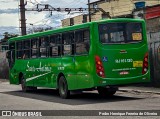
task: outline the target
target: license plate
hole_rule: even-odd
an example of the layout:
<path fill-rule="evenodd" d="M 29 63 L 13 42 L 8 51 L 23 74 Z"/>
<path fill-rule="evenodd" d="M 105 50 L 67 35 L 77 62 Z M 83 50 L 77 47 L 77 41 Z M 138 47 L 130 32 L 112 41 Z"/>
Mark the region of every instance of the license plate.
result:
<path fill-rule="evenodd" d="M 142 67 L 143 65 L 143 61 L 133 61 L 133 67 Z"/>
<path fill-rule="evenodd" d="M 123 71 L 119 73 L 121 74 L 119 75 L 126 75 L 130 73 L 127 71 Z"/>

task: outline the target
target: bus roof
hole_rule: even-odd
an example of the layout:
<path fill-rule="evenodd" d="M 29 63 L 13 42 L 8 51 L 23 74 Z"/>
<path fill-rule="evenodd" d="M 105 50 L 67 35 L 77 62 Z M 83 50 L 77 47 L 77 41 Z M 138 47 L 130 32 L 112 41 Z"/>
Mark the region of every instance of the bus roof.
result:
<path fill-rule="evenodd" d="M 48 35 L 50 35 L 54 33 L 58 33 L 70 30 L 74 30 L 80 28 L 85 28 L 90 26 L 90 24 L 94 23 L 92 22 L 88 22 L 88 23 L 73 25 L 75 26 L 69 26 L 61 28 L 50 30 L 42 32 L 38 32 L 33 34 L 30 34 L 22 36 L 15 37 L 8 40 L 8 42 L 10 42 L 14 41 L 27 39 L 37 37 Z"/>
<path fill-rule="evenodd" d="M 50 35 L 54 33 L 58 33 L 63 32 L 69 30 L 74 30 L 88 27 L 92 24 L 97 23 L 103 23 L 107 21 L 108 22 L 121 22 L 123 21 L 128 22 L 135 21 L 144 22 L 144 20 L 140 19 L 124 18 L 115 18 L 113 19 L 104 19 L 96 21 L 84 23 L 82 24 L 78 24 L 71 26 L 69 26 L 65 27 L 52 30 L 45 31 L 43 32 L 39 32 L 32 34 L 30 34 L 22 36 L 15 37 L 8 40 L 8 42 L 16 41 L 20 40 L 29 39 L 36 37 L 42 37 L 40 36 Z"/>

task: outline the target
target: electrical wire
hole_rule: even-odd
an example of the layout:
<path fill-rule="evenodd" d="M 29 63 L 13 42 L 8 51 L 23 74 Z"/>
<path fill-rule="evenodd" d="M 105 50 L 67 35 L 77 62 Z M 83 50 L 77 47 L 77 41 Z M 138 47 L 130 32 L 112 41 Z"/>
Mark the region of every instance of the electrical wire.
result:
<path fill-rule="evenodd" d="M 37 4 L 41 4 L 38 2 L 36 1 L 38 0 L 34 0 Z"/>
<path fill-rule="evenodd" d="M 78 6 L 80 4 L 84 4 L 84 2 L 75 0 L 73 0 L 69 2 L 64 1 L 64 4 L 62 6 L 66 5 L 64 6 L 67 8 L 69 6 Z M 116 5 L 113 5 L 113 7 L 111 2 L 110 5 L 111 3 L 111 8 L 109 8 L 107 9 L 112 11 L 116 8 L 120 8 L 118 9 L 126 7 L 124 8 L 131 8 L 127 6 L 132 5 L 130 4 L 125 4 L 120 6 Z M 46 23 L 50 20 L 50 16 L 49 18 L 45 18 L 41 20 L 34 23 L 32 24 L 42 23 L 40 22 L 45 23 L 40 25 L 46 25 L 50 26 Z M 38 2 L 36 1 L 38 0 L 34 0 L 34 2 L 31 0 L 30 0 L 30 4 L 31 3 L 34 5 L 44 6 L 47 5 L 47 4 L 42 4 Z M 128 11 L 132 12 L 132 10 L 128 10 L 126 11 L 125 9 L 124 11 L 118 12 L 114 12 L 113 16 L 116 15 L 117 17 L 117 14 L 122 13 L 128 12 Z M 69 16 L 67 17 L 71 18 L 71 14 L 76 14 L 81 12 L 73 12 L 68 15 L 65 16 Z M 58 19 L 60 17 L 55 17 L 54 15 L 54 19 Z M 132 0 L 129 1 L 133 4 L 134 4 Z M 53 7 L 52 6 L 48 4 L 50 6 L 49 7 L 55 8 Z M 81 14 L 84 14 L 82 11 Z M 96 18 L 94 14 L 95 20 Z"/>
<path fill-rule="evenodd" d="M 42 26 L 49 26 L 50 28 L 52 28 L 52 26 L 49 26 L 47 23 L 50 19 L 51 16 L 48 17 L 47 19 L 46 18 L 43 19 L 34 23 L 28 23 L 28 24 L 34 24 L 34 26 L 38 26 L 39 27 L 40 25 L 42 25 Z M 41 22 L 43 22 L 43 24 L 35 25 L 36 24 Z M 59 16 L 58 14 L 56 17 L 54 17 L 54 19 L 57 19 Z M 44 21 L 44 22 L 43 21 Z"/>
<path fill-rule="evenodd" d="M 69 3 L 64 1 L 66 3 L 65 6 L 68 6 L 68 5 L 70 6 L 70 5 L 73 6 L 73 5 L 77 5 L 80 4 L 81 2 L 78 2 L 74 0 L 70 1 Z M 33 5 L 40 5 L 40 6 L 43 6 L 47 4 L 42 4 L 38 2 L 36 0 L 34 0 L 35 2 L 32 1 L 31 0 L 29 2 L 32 3 Z M 53 7 L 49 5 L 50 7 Z M 73 12 L 72 14 L 74 14 Z M 36 2 L 36 3 L 35 2 Z"/>
<path fill-rule="evenodd" d="M 30 0 L 30 4 L 31 2 L 34 6 L 35 5 L 37 4 L 35 3 Z"/>

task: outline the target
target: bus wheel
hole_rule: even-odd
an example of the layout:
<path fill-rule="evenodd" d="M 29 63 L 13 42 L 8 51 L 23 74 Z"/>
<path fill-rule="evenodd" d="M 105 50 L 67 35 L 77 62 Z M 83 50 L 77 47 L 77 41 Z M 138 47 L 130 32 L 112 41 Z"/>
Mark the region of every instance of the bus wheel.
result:
<path fill-rule="evenodd" d="M 119 88 L 111 88 L 101 87 L 97 87 L 98 93 L 102 96 L 104 97 L 108 97 L 109 95 L 109 97 L 114 95 L 118 89 Z"/>
<path fill-rule="evenodd" d="M 65 99 L 69 98 L 70 94 L 70 90 L 69 92 L 68 87 L 66 79 L 65 80 L 64 76 L 61 76 L 59 79 L 58 85 L 59 87 L 59 91 L 60 97 Z"/>

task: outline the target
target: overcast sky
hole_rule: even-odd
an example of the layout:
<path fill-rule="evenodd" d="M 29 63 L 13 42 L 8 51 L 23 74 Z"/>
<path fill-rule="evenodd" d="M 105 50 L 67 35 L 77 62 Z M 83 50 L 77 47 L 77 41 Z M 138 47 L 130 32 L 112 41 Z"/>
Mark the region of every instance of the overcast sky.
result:
<path fill-rule="evenodd" d="M 0 0 L 0 38 L 2 38 L 2 34 L 5 32 L 20 34 L 19 23 L 20 25 L 19 18 L 20 20 L 19 7 L 19 1 L 21 0 Z M 50 12 L 31 12 L 27 11 L 26 13 L 26 17 L 27 21 L 26 20 L 27 29 L 40 26 L 45 27 L 49 27 L 49 26 L 53 27 L 57 27 L 61 25 L 61 21 L 62 19 L 71 17 L 74 15 L 81 14 L 79 13 L 69 14 L 65 13 L 53 12 L 51 17 Z M 27 3 L 26 8 L 35 8 L 37 3 L 44 4 L 48 4 L 56 8 L 60 7 L 63 8 L 71 7 L 72 8 L 87 7 L 86 3 L 87 5 L 88 0 L 25 0 Z M 89 0 L 92 2 L 98 0 Z M 33 24 L 33 26 L 32 26 L 29 24 Z"/>

